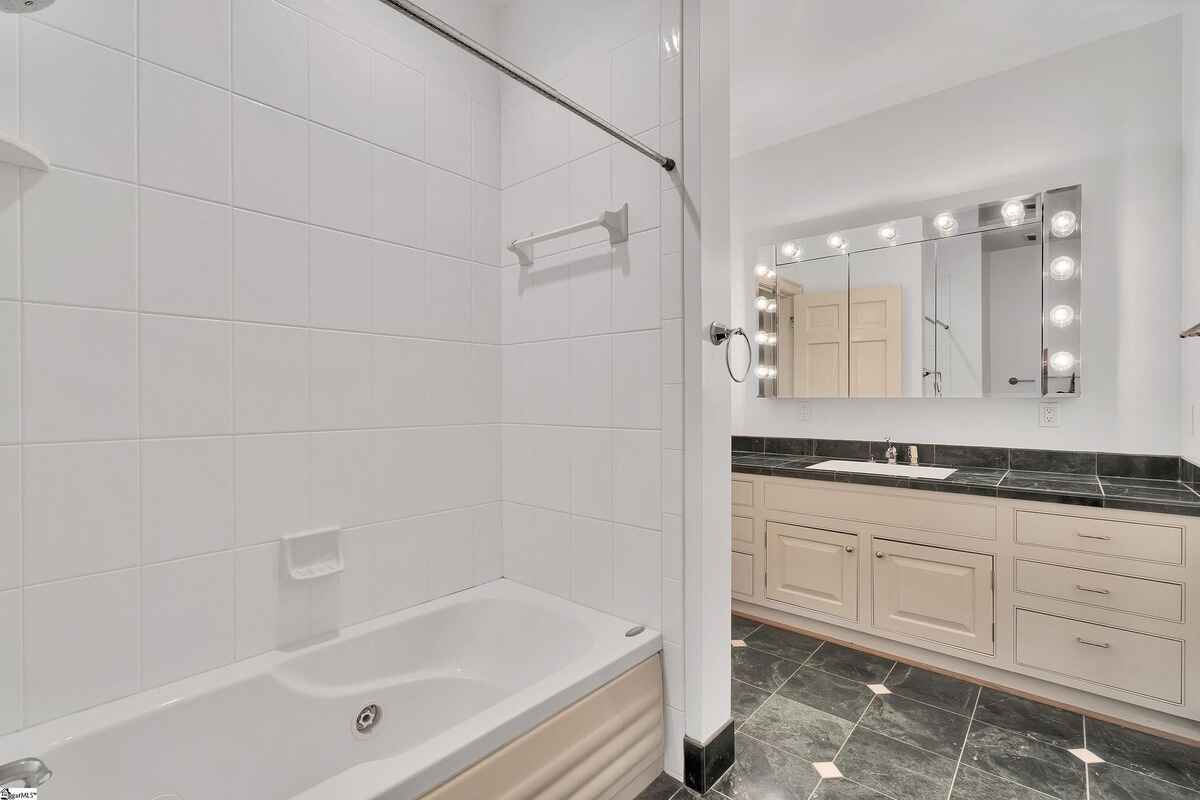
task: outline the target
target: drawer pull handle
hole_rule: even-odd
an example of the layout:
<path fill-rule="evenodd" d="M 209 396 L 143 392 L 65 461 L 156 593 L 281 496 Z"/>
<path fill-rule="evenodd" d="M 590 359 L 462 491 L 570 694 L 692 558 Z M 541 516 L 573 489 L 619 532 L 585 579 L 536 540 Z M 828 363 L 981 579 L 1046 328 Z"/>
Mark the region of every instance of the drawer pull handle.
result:
<path fill-rule="evenodd" d="M 1080 637 L 1076 637 L 1078 643 L 1085 645 L 1104 649 L 1108 649 L 1111 645 L 1108 643 L 1091 641 Z"/>
<path fill-rule="evenodd" d="M 1112 537 L 1108 536 L 1100 535 L 1091 535 L 1077 532 L 1076 535 L 1081 538 L 1106 541 L 1111 541 Z"/>
<path fill-rule="evenodd" d="M 1109 595 L 1111 590 L 1100 588 L 1096 588 L 1080 585 L 1076 585 L 1075 588 L 1079 591 L 1093 593 L 1101 595 Z"/>
<path fill-rule="evenodd" d="M 856 548 L 852 545 L 846 545 L 844 549 L 846 553 L 854 553 Z"/>
<path fill-rule="evenodd" d="M 884 558 L 884 553 L 881 551 L 876 551 L 874 556 L 878 559 L 880 559 Z"/>

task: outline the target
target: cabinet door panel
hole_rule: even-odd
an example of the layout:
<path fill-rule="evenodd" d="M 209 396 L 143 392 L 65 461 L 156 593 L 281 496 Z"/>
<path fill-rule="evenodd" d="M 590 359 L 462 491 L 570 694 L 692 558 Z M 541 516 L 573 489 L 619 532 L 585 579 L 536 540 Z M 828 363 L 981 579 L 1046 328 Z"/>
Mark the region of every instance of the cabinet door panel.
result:
<path fill-rule="evenodd" d="M 879 628 L 911 635 L 984 653 L 994 653 L 992 576 L 993 556 L 885 540 L 874 540 L 873 577 L 874 625 Z"/>
<path fill-rule="evenodd" d="M 857 568 L 858 560 L 857 535 L 773 522 L 767 522 L 767 598 L 852 620 L 857 619 Z"/>
<path fill-rule="evenodd" d="M 754 591 L 754 557 L 749 554 L 734 552 L 731 556 L 731 586 L 733 594 L 749 599 L 753 599 Z"/>

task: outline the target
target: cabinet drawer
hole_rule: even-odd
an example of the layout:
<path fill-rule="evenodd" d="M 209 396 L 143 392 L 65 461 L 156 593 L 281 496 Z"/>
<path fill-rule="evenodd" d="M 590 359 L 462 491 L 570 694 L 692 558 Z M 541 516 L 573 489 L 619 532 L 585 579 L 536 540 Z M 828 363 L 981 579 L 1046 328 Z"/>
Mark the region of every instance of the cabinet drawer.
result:
<path fill-rule="evenodd" d="M 1016 625 L 1016 661 L 1020 664 L 1173 703 L 1182 703 L 1183 649 L 1182 642 L 1174 640 L 1017 608 Z"/>
<path fill-rule="evenodd" d="M 1017 543 L 1171 564 L 1182 564 L 1183 531 L 1179 527 L 1153 524 L 1128 522 L 1028 511 L 1016 511 L 1016 539 Z"/>
<path fill-rule="evenodd" d="M 735 543 L 754 544 L 755 540 L 754 529 L 754 522 L 753 518 L 734 515 L 732 518 L 732 538 Z"/>
<path fill-rule="evenodd" d="M 766 508 L 802 514 L 868 522 L 983 539 L 996 539 L 996 510 L 993 504 L 939 498 L 917 497 L 921 493 L 877 495 L 836 488 L 828 482 L 816 487 L 798 483 L 785 483 L 767 480 L 764 485 L 764 503 Z"/>
<path fill-rule="evenodd" d="M 881 539 L 875 539 L 873 546 L 873 575 L 874 625 L 880 629 L 907 634 L 987 654 L 994 653 L 993 556 Z"/>
<path fill-rule="evenodd" d="M 752 598 L 754 593 L 754 557 L 749 554 L 734 552 L 732 556 L 732 571 L 731 578 L 732 594 Z"/>
<path fill-rule="evenodd" d="M 740 480 L 732 480 L 732 485 L 731 500 L 733 505 L 754 506 L 754 486 L 752 482 Z"/>
<path fill-rule="evenodd" d="M 1183 589 L 1179 584 L 1024 560 L 1016 560 L 1016 589 L 1020 592 L 1051 597 L 1143 616 L 1177 622 L 1182 620 Z"/>
<path fill-rule="evenodd" d="M 857 619 L 858 575 L 858 535 L 768 521 L 766 527 L 766 596 L 771 599 L 853 620 Z"/>

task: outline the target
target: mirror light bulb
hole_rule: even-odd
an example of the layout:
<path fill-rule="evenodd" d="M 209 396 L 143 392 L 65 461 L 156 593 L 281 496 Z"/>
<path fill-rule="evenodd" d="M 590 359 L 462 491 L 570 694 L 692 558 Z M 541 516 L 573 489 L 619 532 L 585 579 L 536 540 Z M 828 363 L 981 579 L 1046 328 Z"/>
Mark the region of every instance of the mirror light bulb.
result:
<path fill-rule="evenodd" d="M 1068 237 L 1076 231 L 1078 222 L 1076 214 L 1068 210 L 1063 210 L 1054 214 L 1051 219 L 1051 230 L 1055 237 L 1062 238 Z"/>
<path fill-rule="evenodd" d="M 766 311 L 769 313 L 775 313 L 777 310 L 777 305 L 775 301 L 770 301 L 767 306 Z"/>
<path fill-rule="evenodd" d="M 772 379 L 777 378 L 777 371 L 776 367 L 770 366 L 772 367 L 768 367 L 768 377 Z"/>
<path fill-rule="evenodd" d="M 1059 256 L 1052 260 L 1049 267 L 1050 274 L 1053 279 L 1061 281 L 1070 279 L 1075 275 L 1076 269 L 1076 264 L 1073 258 L 1069 256 Z"/>
<path fill-rule="evenodd" d="M 1076 365 L 1076 358 L 1072 353 L 1065 351 L 1058 351 L 1053 354 L 1049 360 L 1050 367 L 1058 372 L 1068 372 Z"/>
<path fill-rule="evenodd" d="M 760 295 L 755 300 L 755 306 L 757 310 L 762 311 L 768 310 L 767 309 L 769 302 L 768 298 Z"/>
<path fill-rule="evenodd" d="M 1075 315 L 1074 309 L 1070 305 L 1062 304 L 1052 308 L 1049 314 L 1050 321 L 1057 327 L 1064 328 L 1068 326 L 1074 321 Z"/>
<path fill-rule="evenodd" d="M 756 374 L 759 379 L 767 379 L 769 375 L 769 368 L 765 366 L 760 365 L 756 370 Z"/>
<path fill-rule="evenodd" d="M 761 345 L 767 345 L 769 338 L 767 332 L 763 331 L 759 331 L 756 335 L 756 342 Z"/>
<path fill-rule="evenodd" d="M 800 250 L 799 246 L 795 242 L 789 241 L 782 244 L 780 248 L 780 252 L 785 258 L 792 259 L 798 257 Z"/>
<path fill-rule="evenodd" d="M 1026 213 L 1023 201 L 1013 199 L 1004 203 L 1001 209 L 1001 214 L 1006 224 L 1010 226 L 1014 226 L 1020 224 L 1024 220 Z"/>
<path fill-rule="evenodd" d="M 776 272 L 773 270 L 769 270 L 766 275 L 766 279 L 772 280 L 776 278 Z"/>
<path fill-rule="evenodd" d="M 773 346 L 777 344 L 777 334 L 772 333 L 767 336 L 767 345 Z"/>
<path fill-rule="evenodd" d="M 755 272 L 757 276 L 761 277 L 765 277 L 770 269 L 764 264 L 758 264 L 755 268 Z"/>
<path fill-rule="evenodd" d="M 890 243 L 896 239 L 897 235 L 897 231 L 895 225 L 887 224 L 882 226 L 877 230 L 877 234 L 880 240 Z"/>
<path fill-rule="evenodd" d="M 833 233 L 828 236 L 826 242 L 831 249 L 840 250 L 846 246 L 846 240 L 841 234 Z"/>
<path fill-rule="evenodd" d="M 946 235 L 952 233 L 957 229 L 958 225 L 957 221 L 953 215 L 947 212 L 942 212 L 935 216 L 933 220 L 933 225 L 941 234 Z"/>

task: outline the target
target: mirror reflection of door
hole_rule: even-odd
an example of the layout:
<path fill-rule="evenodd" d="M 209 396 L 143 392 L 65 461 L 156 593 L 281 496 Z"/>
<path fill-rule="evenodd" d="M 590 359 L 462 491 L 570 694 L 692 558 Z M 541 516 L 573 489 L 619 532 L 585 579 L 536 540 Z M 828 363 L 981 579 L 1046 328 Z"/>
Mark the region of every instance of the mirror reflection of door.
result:
<path fill-rule="evenodd" d="M 925 359 L 925 349 L 922 317 L 925 304 L 925 274 L 932 261 L 932 244 L 914 243 L 854 253 L 849 256 L 850 350 L 850 397 L 919 397 L 923 395 Z"/>
<path fill-rule="evenodd" d="M 849 338 L 849 307 L 847 293 L 847 259 L 842 254 L 803 262 L 778 268 L 777 288 L 778 320 L 777 354 L 778 364 L 777 392 L 780 397 L 848 397 Z"/>

